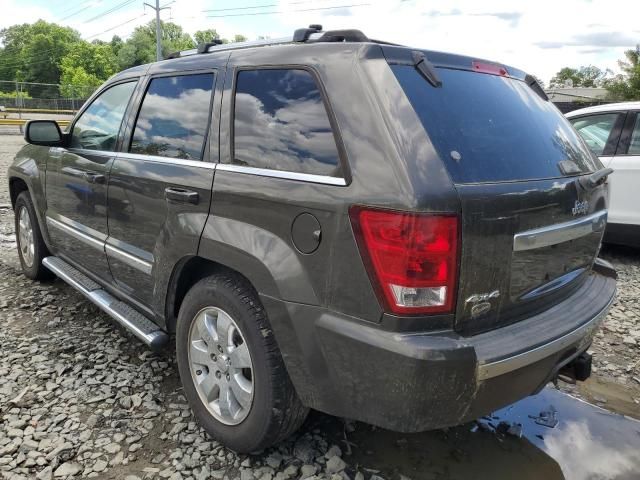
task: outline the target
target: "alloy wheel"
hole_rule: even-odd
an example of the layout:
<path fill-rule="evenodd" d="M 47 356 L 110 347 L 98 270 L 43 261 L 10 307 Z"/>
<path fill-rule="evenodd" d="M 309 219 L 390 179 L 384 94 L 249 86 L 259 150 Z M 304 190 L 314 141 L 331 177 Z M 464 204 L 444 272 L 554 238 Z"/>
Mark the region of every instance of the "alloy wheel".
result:
<path fill-rule="evenodd" d="M 198 312 L 190 327 L 189 338 L 189 364 L 192 378 L 199 396 L 210 413 L 220 422 L 227 425 L 236 425 L 242 422 L 250 412 L 254 394 L 253 365 L 247 344 L 237 324 L 230 315 L 216 307 L 207 307 Z"/>
<path fill-rule="evenodd" d="M 35 244 L 33 228 L 28 210 L 25 206 L 22 206 L 19 211 L 18 232 L 17 236 L 19 249 L 23 260 L 27 268 L 30 268 L 33 264 L 35 253 Z"/>

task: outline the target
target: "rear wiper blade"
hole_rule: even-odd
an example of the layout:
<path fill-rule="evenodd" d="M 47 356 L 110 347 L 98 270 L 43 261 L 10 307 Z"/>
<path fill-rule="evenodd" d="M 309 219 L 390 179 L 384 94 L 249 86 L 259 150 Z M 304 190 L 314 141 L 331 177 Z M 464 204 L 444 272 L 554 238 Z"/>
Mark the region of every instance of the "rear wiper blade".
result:
<path fill-rule="evenodd" d="M 412 51 L 412 57 L 414 64 L 414 66 L 431 85 L 437 88 L 442 86 L 442 82 L 438 76 L 436 72 L 435 68 L 422 52 L 418 51 Z"/>
<path fill-rule="evenodd" d="M 527 74 L 524 80 L 527 85 L 541 98 L 546 101 L 550 101 L 547 95 L 544 91 L 542 87 L 534 76 Z"/>
<path fill-rule="evenodd" d="M 578 181 L 582 188 L 586 190 L 590 190 L 595 188 L 603 183 L 606 179 L 614 170 L 611 168 L 603 168 L 587 176 L 583 176 L 578 179 Z"/>

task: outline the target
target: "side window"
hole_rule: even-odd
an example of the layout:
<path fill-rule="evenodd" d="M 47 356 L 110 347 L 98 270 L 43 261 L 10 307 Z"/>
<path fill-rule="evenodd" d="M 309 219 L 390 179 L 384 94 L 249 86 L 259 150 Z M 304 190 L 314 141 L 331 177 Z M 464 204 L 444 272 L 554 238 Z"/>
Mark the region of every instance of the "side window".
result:
<path fill-rule="evenodd" d="M 202 160 L 203 149 L 209 124 L 213 82 L 214 77 L 213 73 L 197 74 L 152 78 L 142 103 L 134 130 L 129 152 L 174 158 L 196 160 Z"/>
<path fill-rule="evenodd" d="M 81 115 L 75 123 L 71 136 L 71 148 L 78 148 L 91 150 L 114 151 L 118 135 L 127 105 L 137 82 L 122 83 L 109 88 L 99 95 Z"/>
<path fill-rule="evenodd" d="M 632 132 L 631 139 L 628 151 L 628 155 L 640 155 L 640 112 L 636 114 L 636 120 L 634 128 Z"/>
<path fill-rule="evenodd" d="M 235 97 L 234 136 L 234 163 L 252 167 L 302 173 L 335 176 L 341 176 L 338 152 L 328 115 L 319 89 L 314 78 L 308 71 L 297 69 L 262 69 L 247 71 L 240 71 L 237 76 Z"/>
<path fill-rule="evenodd" d="M 576 118 L 570 120 L 574 127 L 585 141 L 589 148 L 597 155 L 602 155 L 607 144 L 611 132 L 619 115 L 616 113 L 609 113 L 583 117 Z"/>

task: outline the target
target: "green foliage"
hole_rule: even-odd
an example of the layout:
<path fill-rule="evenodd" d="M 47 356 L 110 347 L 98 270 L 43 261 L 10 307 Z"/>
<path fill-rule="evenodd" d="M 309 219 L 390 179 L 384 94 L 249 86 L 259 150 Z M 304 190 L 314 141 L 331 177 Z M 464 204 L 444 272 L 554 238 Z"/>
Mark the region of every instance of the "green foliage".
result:
<path fill-rule="evenodd" d="M 95 40 L 90 43 L 82 39 L 76 30 L 39 20 L 31 24 L 14 25 L 0 30 L 0 80 L 61 84 L 63 89 L 59 93 L 56 86 L 38 88 L 37 96 L 77 95 L 81 86 L 95 88 L 116 72 L 133 66 L 154 62 L 156 58 L 156 28 L 155 20 L 136 28 L 126 41 L 115 35 L 110 42 Z M 163 58 L 173 52 L 194 48 L 197 43 L 206 42 L 220 37 L 215 29 L 196 31 L 193 38 L 180 26 L 171 22 L 161 22 L 162 39 L 161 46 Z M 10 92 L 16 88 L 10 83 L 0 83 L 0 91 Z M 244 35 L 235 35 L 233 41 L 246 41 Z M 227 39 L 222 39 L 223 43 L 228 43 Z"/>
<path fill-rule="evenodd" d="M 128 40 L 123 44 L 118 53 L 117 57 L 117 61 L 119 69 L 125 69 L 134 66 L 152 62 L 156 60 L 156 24 L 154 19 L 147 24 L 136 28 Z M 162 36 L 161 42 L 163 58 L 171 53 L 177 51 L 195 48 L 196 45 L 191 36 L 184 32 L 181 26 L 170 22 L 161 22 Z"/>
<path fill-rule="evenodd" d="M 0 30 L 0 41 L 4 46 L 0 51 L 0 79 L 16 80 L 49 83 L 58 83 L 60 76 L 60 65 L 62 59 L 74 44 L 82 41 L 78 32 L 68 27 L 63 27 L 56 24 L 39 20 L 32 24 L 16 25 Z"/>
<path fill-rule="evenodd" d="M 625 53 L 626 60 L 620 60 L 618 63 L 622 73 L 607 81 L 606 86 L 608 93 L 608 98 L 612 100 L 625 101 L 640 100 L 640 45 L 636 45 L 634 49 L 627 50 Z"/>
<path fill-rule="evenodd" d="M 606 82 L 607 77 L 612 73 L 608 70 L 603 70 L 597 67 L 589 65 L 591 66 L 582 66 L 577 69 L 568 67 L 562 68 L 550 81 L 550 87 L 555 88 L 564 87 L 568 85 L 575 87 L 602 87 Z"/>
<path fill-rule="evenodd" d="M 17 93 L 14 89 L 13 91 L 5 92 L 0 91 L 0 99 L 14 99 L 17 97 Z M 27 93 L 23 92 L 20 94 L 20 98 L 31 98 Z"/>
<path fill-rule="evenodd" d="M 209 42 L 214 39 L 218 39 L 221 37 L 215 29 L 207 29 L 205 30 L 200 30 L 195 32 L 194 37 L 196 44 L 199 44 Z"/>

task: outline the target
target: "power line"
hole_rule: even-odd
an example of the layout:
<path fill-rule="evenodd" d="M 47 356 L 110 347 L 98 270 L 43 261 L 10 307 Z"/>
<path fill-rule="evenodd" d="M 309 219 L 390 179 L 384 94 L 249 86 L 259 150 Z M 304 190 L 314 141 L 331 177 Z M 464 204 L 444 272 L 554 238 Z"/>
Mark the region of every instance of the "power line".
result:
<path fill-rule="evenodd" d="M 90 36 L 85 39 L 86 40 L 96 37 L 114 30 L 120 27 L 130 23 L 140 18 L 144 17 L 148 15 L 147 13 L 143 13 L 143 14 L 132 18 L 126 21 L 109 28 L 103 31 Z"/>
<path fill-rule="evenodd" d="M 66 20 L 92 7 L 93 5 L 93 1 L 89 1 L 91 2 L 85 2 L 89 4 L 72 13 L 58 20 L 58 22 L 61 22 Z"/>
<path fill-rule="evenodd" d="M 261 12 L 238 13 L 217 15 L 206 15 L 207 18 L 218 18 L 235 17 L 252 16 L 267 15 L 282 14 L 298 12 L 318 11 L 325 10 L 366 6 L 370 5 L 370 3 L 362 3 L 358 4 L 339 5 L 324 7 L 317 7 L 301 9 L 281 10 L 277 11 Z M 188 18 L 200 18 L 194 15 L 186 16 L 180 16 L 174 17 L 175 19 Z M 302 1 L 297 3 L 303 3 Z M 243 6 L 238 8 L 244 8 Z"/>
<path fill-rule="evenodd" d="M 268 4 L 249 6 L 234 7 L 213 9 L 209 9 L 201 10 L 203 12 L 217 12 L 228 11 L 243 10 L 263 8 L 277 7 L 281 5 L 277 3 L 271 3 L 273 4 Z M 292 5 L 294 4 L 298 4 L 314 2 L 323 1 L 321 0 L 297 0 L 299 1 L 287 2 Z"/>
<path fill-rule="evenodd" d="M 207 18 L 217 18 L 232 17 L 251 16 L 268 15 L 288 13 L 302 12 L 315 11 L 328 10 L 342 8 L 348 8 L 366 6 L 370 5 L 370 3 L 362 3 L 360 4 L 355 4 L 335 6 L 323 7 L 318 7 L 302 9 L 282 10 L 278 11 L 266 12 L 257 12 L 234 14 L 212 15 L 207 15 Z"/>
<path fill-rule="evenodd" d="M 113 13 L 118 10 L 127 6 L 137 0 L 125 0 L 119 4 L 91 18 L 84 21 L 83 23 L 89 23 L 97 19 L 102 18 L 103 18 L 108 15 Z"/>

